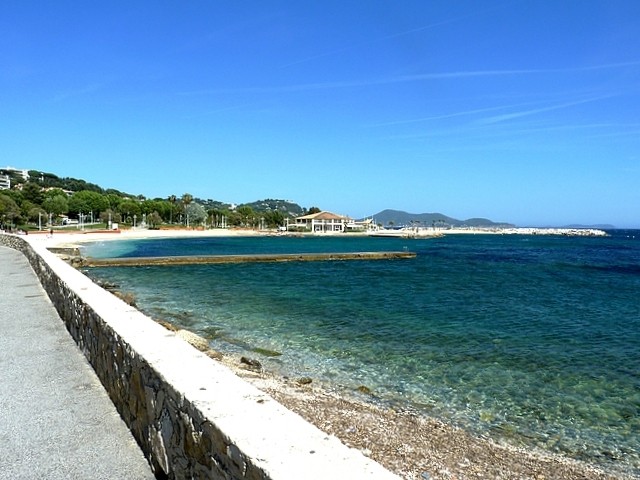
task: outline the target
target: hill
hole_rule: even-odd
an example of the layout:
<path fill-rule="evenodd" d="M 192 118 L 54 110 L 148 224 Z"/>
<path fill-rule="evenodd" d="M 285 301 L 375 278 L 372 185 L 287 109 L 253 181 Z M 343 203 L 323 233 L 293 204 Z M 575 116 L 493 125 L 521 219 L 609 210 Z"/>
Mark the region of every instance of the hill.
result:
<path fill-rule="evenodd" d="M 407 226 L 412 224 L 416 224 L 423 226 L 450 227 L 513 227 L 513 224 L 502 222 L 497 222 L 484 218 L 471 218 L 464 220 L 456 219 L 440 213 L 424 213 L 416 214 L 403 211 L 387 209 L 378 213 L 373 216 L 375 222 L 387 226 Z"/>

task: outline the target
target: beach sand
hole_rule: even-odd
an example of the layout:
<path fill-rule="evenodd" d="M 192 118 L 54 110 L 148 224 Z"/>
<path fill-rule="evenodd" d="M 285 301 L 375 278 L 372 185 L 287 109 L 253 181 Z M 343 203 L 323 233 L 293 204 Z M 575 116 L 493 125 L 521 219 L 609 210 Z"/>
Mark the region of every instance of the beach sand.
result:
<path fill-rule="evenodd" d="M 356 398 L 349 398 L 315 384 L 277 376 L 269 372 L 254 369 L 232 356 L 218 356 L 217 360 L 228 366 L 239 376 L 267 393 L 279 402 L 325 432 L 335 436 L 348 446 L 357 449 L 405 479 L 425 480 L 446 479 L 587 479 L 602 480 L 639 478 L 615 472 L 605 472 L 583 463 L 545 452 L 499 444 L 487 438 L 474 436 L 460 429 L 416 412 L 383 408 Z M 245 230 L 171 231 L 158 231 L 138 230 L 119 233 L 54 233 L 53 237 L 42 235 L 28 235 L 31 242 L 46 242 L 47 246 L 70 246 L 86 242 L 135 238 L 255 235 L 260 233 Z"/>

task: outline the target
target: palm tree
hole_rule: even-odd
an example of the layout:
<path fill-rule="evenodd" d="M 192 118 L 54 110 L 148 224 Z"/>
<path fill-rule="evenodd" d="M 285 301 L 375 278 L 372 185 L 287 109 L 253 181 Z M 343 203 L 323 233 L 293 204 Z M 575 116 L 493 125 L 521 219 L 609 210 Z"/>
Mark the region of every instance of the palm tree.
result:
<path fill-rule="evenodd" d="M 187 207 L 193 200 L 193 196 L 188 193 L 184 193 L 182 197 L 182 203 L 185 211 L 186 219 L 186 225 L 188 229 L 189 227 L 189 219 Z"/>
<path fill-rule="evenodd" d="M 170 214 L 170 224 L 172 224 L 172 214 L 175 207 L 175 204 L 177 200 L 177 198 L 175 195 L 171 195 L 168 197 L 168 201 L 171 203 Z"/>

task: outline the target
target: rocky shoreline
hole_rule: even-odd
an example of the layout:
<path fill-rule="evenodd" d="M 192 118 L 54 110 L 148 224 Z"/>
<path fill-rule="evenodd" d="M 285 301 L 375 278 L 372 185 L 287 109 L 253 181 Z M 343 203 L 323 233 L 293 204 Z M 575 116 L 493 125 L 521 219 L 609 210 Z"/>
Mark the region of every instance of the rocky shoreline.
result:
<path fill-rule="evenodd" d="M 614 480 L 638 478 L 619 472 L 606 472 L 591 465 L 539 450 L 529 450 L 495 442 L 488 438 L 474 436 L 463 430 L 413 411 L 386 408 L 352 398 L 316 385 L 307 377 L 295 379 L 281 377 L 263 369 L 259 361 L 251 358 L 227 356 L 211 349 L 207 340 L 191 332 L 180 329 L 163 320 L 163 325 L 216 361 L 223 363 L 239 377 L 252 384 L 323 431 L 340 439 L 345 445 L 359 450 L 405 480 L 502 479 L 529 479 L 534 480 L 567 479 Z"/>
<path fill-rule="evenodd" d="M 401 477 L 408 480 L 467 479 L 589 479 L 598 480 L 631 479 L 635 477 L 603 471 L 589 465 L 540 451 L 534 451 L 497 444 L 489 439 L 475 437 L 460 429 L 414 412 L 393 410 L 358 401 L 315 386 L 311 383 L 302 384 L 296 380 L 278 378 L 263 372 L 256 372 L 232 359 L 218 359 L 228 365 L 238 375 L 267 393 L 279 402 L 325 432 L 335 436 L 348 446 L 359 450 Z"/>

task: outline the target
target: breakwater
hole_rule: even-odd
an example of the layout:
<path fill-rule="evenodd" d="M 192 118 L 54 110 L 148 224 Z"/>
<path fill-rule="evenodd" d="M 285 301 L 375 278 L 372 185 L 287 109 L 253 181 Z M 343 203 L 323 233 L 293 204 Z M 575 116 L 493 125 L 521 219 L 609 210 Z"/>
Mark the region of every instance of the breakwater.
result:
<path fill-rule="evenodd" d="M 121 416 L 140 445 L 158 478 L 273 479 L 375 478 L 390 479 L 397 477 L 356 450 L 348 448 L 337 439 L 324 433 L 278 403 L 149 318 L 104 290 L 38 243 L 18 236 L 0 235 L 0 244 L 19 250 L 26 256 L 69 332 L 93 367 Z"/>
<path fill-rule="evenodd" d="M 236 255 L 177 256 L 155 257 L 126 257 L 98 259 L 94 258 L 82 258 L 82 266 L 93 267 L 118 266 L 181 265 L 204 264 L 274 262 L 309 261 L 369 260 L 404 259 L 415 258 L 417 253 L 408 252 L 358 252 L 336 253 L 312 253 L 278 254 Z"/>

